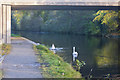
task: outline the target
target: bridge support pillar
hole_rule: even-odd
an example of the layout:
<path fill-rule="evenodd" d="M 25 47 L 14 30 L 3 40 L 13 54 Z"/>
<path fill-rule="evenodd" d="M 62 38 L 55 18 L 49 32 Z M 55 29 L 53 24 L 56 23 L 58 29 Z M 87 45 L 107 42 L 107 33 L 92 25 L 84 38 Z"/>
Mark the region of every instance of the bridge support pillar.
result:
<path fill-rule="evenodd" d="M 3 30 L 3 35 L 2 33 L 3 38 L 2 36 L 3 40 L 2 42 L 5 43 L 7 43 L 7 33 L 6 35 L 7 31 L 6 28 L 7 30 L 7 6 L 6 5 L 2 5 L 2 11 L 3 9 L 2 13 L 3 11 L 2 16 L 3 20 L 2 18 L 3 22 L 3 26 L 2 24 Z"/>
<path fill-rule="evenodd" d="M 4 43 L 8 44 L 11 43 L 11 6 L 9 5 L 0 5 L 0 44 Z"/>
<path fill-rule="evenodd" d="M 2 4 L 0 4 L 0 44 L 2 44 Z"/>
<path fill-rule="evenodd" d="M 11 42 L 11 6 L 9 5 L 7 5 L 7 34 L 6 32 L 7 36 L 7 43 L 10 44 Z"/>

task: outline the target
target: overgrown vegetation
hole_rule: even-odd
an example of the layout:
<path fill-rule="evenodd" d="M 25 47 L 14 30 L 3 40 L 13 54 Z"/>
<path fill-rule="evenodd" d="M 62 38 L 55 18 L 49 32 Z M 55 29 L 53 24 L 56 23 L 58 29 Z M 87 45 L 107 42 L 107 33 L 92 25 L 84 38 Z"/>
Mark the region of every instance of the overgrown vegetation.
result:
<path fill-rule="evenodd" d="M 73 62 L 73 68 L 74 68 L 78 71 L 80 71 L 80 68 L 86 65 L 87 64 L 83 61 L 81 61 L 77 59 L 75 60 L 77 61 Z"/>
<path fill-rule="evenodd" d="M 0 45 L 0 54 L 3 55 L 10 53 L 11 47 L 11 45 L 9 44 L 4 44 Z"/>
<path fill-rule="evenodd" d="M 0 46 L 0 55 L 3 56 L 1 55 L 9 54 L 11 49 L 11 45 L 9 44 L 3 44 L 1 45 Z M 3 72 L 1 68 L 0 70 L 0 80 L 1 80 L 3 76 Z M 0 57 L 0 58 L 1 58 L 2 57 Z"/>
<path fill-rule="evenodd" d="M 12 29 L 15 30 L 33 31 L 43 32 L 51 32 L 68 33 L 76 34 L 93 35 L 102 36 L 114 33 L 118 33 L 120 32 L 120 28 L 119 24 L 120 14 L 119 16 L 120 11 L 108 10 L 97 10 L 99 11 L 91 10 L 84 10 L 80 11 L 76 10 L 66 10 L 68 11 L 62 10 L 45 10 L 27 11 L 19 11 L 15 10 L 17 11 L 12 11 Z"/>
<path fill-rule="evenodd" d="M 63 59 L 56 54 L 55 54 L 46 47 L 47 46 L 41 45 L 37 45 L 39 46 L 34 46 L 34 48 L 37 52 L 38 56 L 39 59 L 37 60 L 41 63 L 43 63 L 40 68 L 41 68 L 43 73 L 42 73 L 45 78 L 82 78 L 81 74 L 77 71 L 73 69 L 71 65 L 64 61 L 63 60 Z"/>

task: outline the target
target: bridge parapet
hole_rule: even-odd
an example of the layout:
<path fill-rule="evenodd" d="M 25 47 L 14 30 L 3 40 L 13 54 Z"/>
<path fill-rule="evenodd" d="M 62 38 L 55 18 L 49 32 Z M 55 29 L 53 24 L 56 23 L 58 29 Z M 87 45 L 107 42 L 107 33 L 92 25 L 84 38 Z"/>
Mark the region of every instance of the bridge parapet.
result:
<path fill-rule="evenodd" d="M 120 0 L 0 0 L 1 4 L 17 5 L 72 5 L 87 6 L 119 6 L 119 2 Z"/>

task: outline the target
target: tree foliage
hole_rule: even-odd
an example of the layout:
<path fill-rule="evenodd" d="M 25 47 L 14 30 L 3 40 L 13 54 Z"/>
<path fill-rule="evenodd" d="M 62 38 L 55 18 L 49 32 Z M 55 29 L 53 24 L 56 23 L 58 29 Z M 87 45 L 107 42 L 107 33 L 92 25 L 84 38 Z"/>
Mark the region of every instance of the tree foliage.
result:
<path fill-rule="evenodd" d="M 119 15 L 120 11 L 106 10 L 92 11 L 91 9 L 90 11 L 86 10 L 46 10 L 24 11 L 19 11 L 15 10 L 17 11 L 12 11 L 12 22 L 13 30 L 17 30 L 34 31 L 38 31 L 51 32 L 68 33 L 80 34 L 93 35 L 105 35 L 109 33 L 118 32 L 120 31 L 119 21 L 120 17 Z"/>
<path fill-rule="evenodd" d="M 98 12 L 94 14 L 96 16 L 93 20 L 94 23 L 95 21 L 99 22 L 103 25 L 107 26 L 109 28 L 107 28 L 109 32 L 112 32 L 117 31 L 117 30 L 119 26 L 119 22 L 118 11 L 108 10 L 99 10 Z"/>

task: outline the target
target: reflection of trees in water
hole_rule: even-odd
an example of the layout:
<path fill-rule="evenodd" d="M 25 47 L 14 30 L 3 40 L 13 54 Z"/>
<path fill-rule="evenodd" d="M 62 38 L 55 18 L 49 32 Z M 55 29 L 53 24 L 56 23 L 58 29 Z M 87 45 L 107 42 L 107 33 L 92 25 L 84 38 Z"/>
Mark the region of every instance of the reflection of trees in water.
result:
<path fill-rule="evenodd" d="M 116 42 L 110 41 L 110 42 L 106 44 L 103 48 L 97 50 L 94 52 L 98 54 L 95 56 L 97 66 L 100 67 L 109 67 L 114 65 L 118 65 L 118 44 Z"/>
<path fill-rule="evenodd" d="M 79 54 L 78 58 L 79 60 L 83 60 L 87 62 L 87 65 L 93 65 L 94 63 L 94 62 L 100 67 L 110 66 L 117 63 L 118 59 L 117 55 L 119 54 L 117 54 L 118 48 L 118 43 L 117 43 L 115 39 L 115 41 L 110 39 L 92 37 L 88 37 L 73 35 L 69 35 L 65 34 L 67 35 L 59 34 L 42 34 L 38 33 L 24 32 L 25 31 L 18 33 L 17 31 L 17 34 L 25 35 L 24 36 L 36 42 L 39 42 L 43 44 L 51 46 L 52 42 L 53 43 L 58 47 L 63 47 L 67 48 L 64 52 L 58 53 L 60 57 L 61 56 L 62 56 L 64 60 L 70 63 L 72 60 L 72 47 L 75 46 L 77 50 L 76 50 Z M 95 59 L 94 61 L 94 56 L 95 58 Z M 97 55 L 95 56 L 93 55 Z M 95 50 L 95 53 L 94 52 Z"/>

